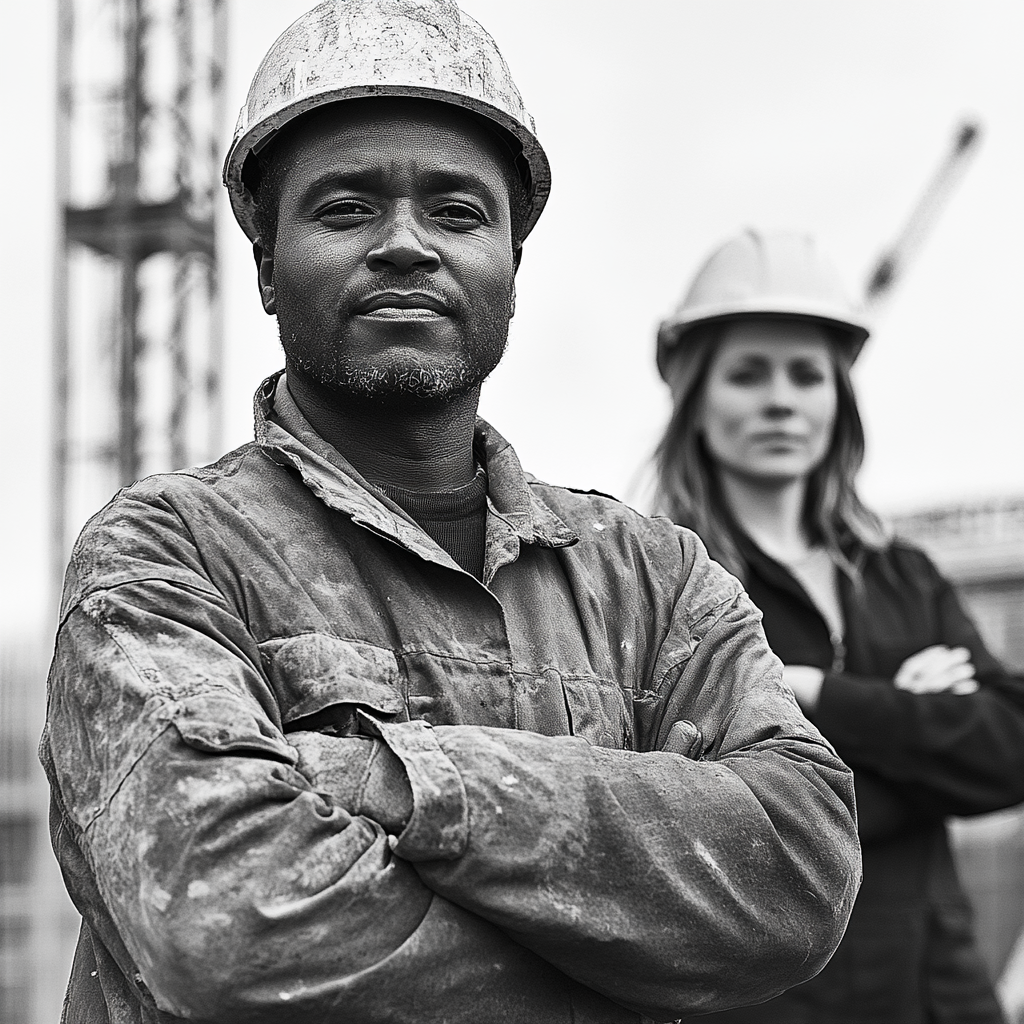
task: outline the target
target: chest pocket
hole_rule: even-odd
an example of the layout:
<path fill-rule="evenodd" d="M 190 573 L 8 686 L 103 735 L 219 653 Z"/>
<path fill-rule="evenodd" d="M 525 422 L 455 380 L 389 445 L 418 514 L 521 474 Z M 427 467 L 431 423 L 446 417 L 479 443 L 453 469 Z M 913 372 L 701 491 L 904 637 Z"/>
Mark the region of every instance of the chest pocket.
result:
<path fill-rule="evenodd" d="M 311 633 L 267 642 L 260 646 L 262 662 L 276 694 L 286 732 L 300 727 L 340 733 L 355 731 L 355 712 L 361 708 L 394 721 L 408 720 L 408 716 L 397 659 L 392 652 L 369 644 L 318 633 Z"/>
<path fill-rule="evenodd" d="M 631 749 L 633 740 L 631 722 L 627 716 L 624 694 L 614 683 L 589 675 L 564 675 L 555 669 L 549 668 L 538 674 L 518 673 L 513 678 L 514 709 L 510 723 L 512 727 L 551 736 L 575 735 L 584 738 L 594 745 L 615 749 Z"/>
<path fill-rule="evenodd" d="M 586 678 L 563 676 L 561 680 L 570 719 L 571 730 L 574 735 L 582 736 L 594 745 L 616 749 L 633 749 L 633 733 L 630 719 L 626 712 L 625 695 L 619 686 L 608 681 L 593 677 Z"/>

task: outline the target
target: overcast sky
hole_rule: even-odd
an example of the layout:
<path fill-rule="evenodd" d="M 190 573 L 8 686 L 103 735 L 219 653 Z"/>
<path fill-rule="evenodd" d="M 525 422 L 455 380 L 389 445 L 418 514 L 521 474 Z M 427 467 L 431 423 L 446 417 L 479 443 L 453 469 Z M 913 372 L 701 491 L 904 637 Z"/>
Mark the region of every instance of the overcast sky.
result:
<path fill-rule="evenodd" d="M 463 6 L 496 37 L 536 123 L 553 168 L 553 198 L 525 248 L 509 354 L 484 391 L 482 412 L 515 444 L 526 467 L 542 478 L 629 496 L 631 479 L 649 454 L 668 415 L 668 400 L 652 364 L 654 331 L 710 248 L 747 225 L 808 230 L 831 253 L 853 290 L 859 290 L 880 249 L 898 233 L 950 144 L 955 126 L 964 115 L 980 118 L 985 136 L 974 160 L 887 308 L 855 371 L 870 447 L 861 481 L 864 498 L 884 512 L 981 497 L 1024 493 L 1024 332 L 1019 307 L 1024 277 L 1024 2 L 1003 0 L 631 0 L 630 4 L 589 0 L 464 0 Z M 46 612 L 44 580 L 51 274 L 54 2 L 14 6 L 0 48 L 9 89 L 5 113 L 3 285 L 7 382 L 2 414 L 8 464 L 3 508 L 4 632 L 37 622 Z M 281 361 L 274 323 L 259 308 L 250 251 L 223 201 L 219 226 L 225 278 L 228 444 L 249 439 L 252 390 Z M 310 5 L 306 0 L 230 0 L 228 115 L 232 122 L 258 61 L 277 34 Z"/>

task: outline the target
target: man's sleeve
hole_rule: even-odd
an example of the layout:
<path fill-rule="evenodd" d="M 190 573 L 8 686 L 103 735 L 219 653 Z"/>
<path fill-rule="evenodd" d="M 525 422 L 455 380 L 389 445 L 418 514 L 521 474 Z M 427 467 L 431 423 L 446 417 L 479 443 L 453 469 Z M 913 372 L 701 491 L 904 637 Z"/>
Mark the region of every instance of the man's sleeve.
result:
<path fill-rule="evenodd" d="M 496 927 L 429 888 L 409 863 L 395 856 L 381 826 L 325 799 L 295 767 L 295 750 L 287 743 L 251 636 L 205 577 L 186 532 L 169 509 L 135 510 L 147 522 L 94 523 L 78 547 L 51 672 L 47 729 L 41 749 L 53 785 L 59 853 L 75 900 L 143 999 L 175 1017 L 223 1022 L 389 1020 L 514 1021 L 631 1020 L 635 1017 L 582 988 Z M 97 552 L 121 545 L 116 572 L 96 573 Z M 75 581 L 80 570 L 90 579 L 87 586 Z"/>
<path fill-rule="evenodd" d="M 781 665 L 767 647 L 758 613 L 737 585 L 700 550 L 661 646 L 655 687 L 638 695 L 643 722 L 640 751 L 606 750 L 579 738 L 473 726 L 428 727 L 419 722 L 384 725 L 382 735 L 411 771 L 416 811 L 395 847 L 432 890 L 497 927 L 583 985 L 659 1020 L 768 998 L 820 971 L 842 936 L 861 877 L 851 774 L 800 711 L 781 679 Z M 710 594 L 718 601 L 694 622 L 692 609 L 707 606 Z"/>

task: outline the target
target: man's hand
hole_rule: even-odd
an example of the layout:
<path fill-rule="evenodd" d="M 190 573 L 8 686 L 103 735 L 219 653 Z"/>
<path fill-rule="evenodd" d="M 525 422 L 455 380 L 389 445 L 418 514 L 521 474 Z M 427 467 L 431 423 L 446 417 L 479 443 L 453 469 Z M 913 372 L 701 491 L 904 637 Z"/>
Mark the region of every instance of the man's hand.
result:
<path fill-rule="evenodd" d="M 824 678 L 824 673 L 821 669 L 810 666 L 792 665 L 784 665 L 783 670 L 783 680 L 791 689 L 798 703 L 805 714 L 810 715 L 815 711 L 817 707 Z"/>
<path fill-rule="evenodd" d="M 299 731 L 288 734 L 288 741 L 299 753 L 298 769 L 317 790 L 330 796 L 333 801 L 354 815 L 363 815 L 377 822 L 390 834 L 398 835 L 407 825 L 413 811 L 413 798 L 408 776 L 400 760 L 382 740 L 360 735 L 335 737 L 316 732 Z"/>
<path fill-rule="evenodd" d="M 944 645 L 935 645 L 918 652 L 905 660 L 896 674 L 894 681 L 897 687 L 915 693 L 928 693 L 949 692 L 962 695 L 976 692 L 979 687 L 974 677 L 974 667 L 970 660 L 970 652 L 964 647 L 950 648 Z"/>

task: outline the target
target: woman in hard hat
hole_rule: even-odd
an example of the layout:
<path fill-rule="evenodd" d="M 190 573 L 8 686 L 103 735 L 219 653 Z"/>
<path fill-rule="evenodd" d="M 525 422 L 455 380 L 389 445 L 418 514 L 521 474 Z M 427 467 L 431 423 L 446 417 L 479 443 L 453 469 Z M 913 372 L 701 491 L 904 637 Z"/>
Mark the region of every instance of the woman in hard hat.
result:
<path fill-rule="evenodd" d="M 700 534 L 713 555 L 740 577 L 764 615 L 763 626 L 798 702 L 855 772 L 865 879 L 846 935 L 833 959 L 816 978 L 762 1005 L 701 1017 L 700 1021 L 914 1024 L 919 1021 L 993 1024 L 1004 1020 L 974 940 L 968 905 L 956 875 L 943 817 L 992 811 L 1024 801 L 1024 679 L 1009 675 L 987 651 L 951 587 L 921 551 L 886 536 L 879 520 L 860 500 L 854 487 L 865 444 L 849 370 L 869 332 L 860 311 L 847 299 L 833 267 L 804 235 L 747 232 L 718 249 L 699 272 L 680 306 L 658 331 L 658 367 L 672 390 L 674 413 L 656 454 L 659 510 Z"/>

